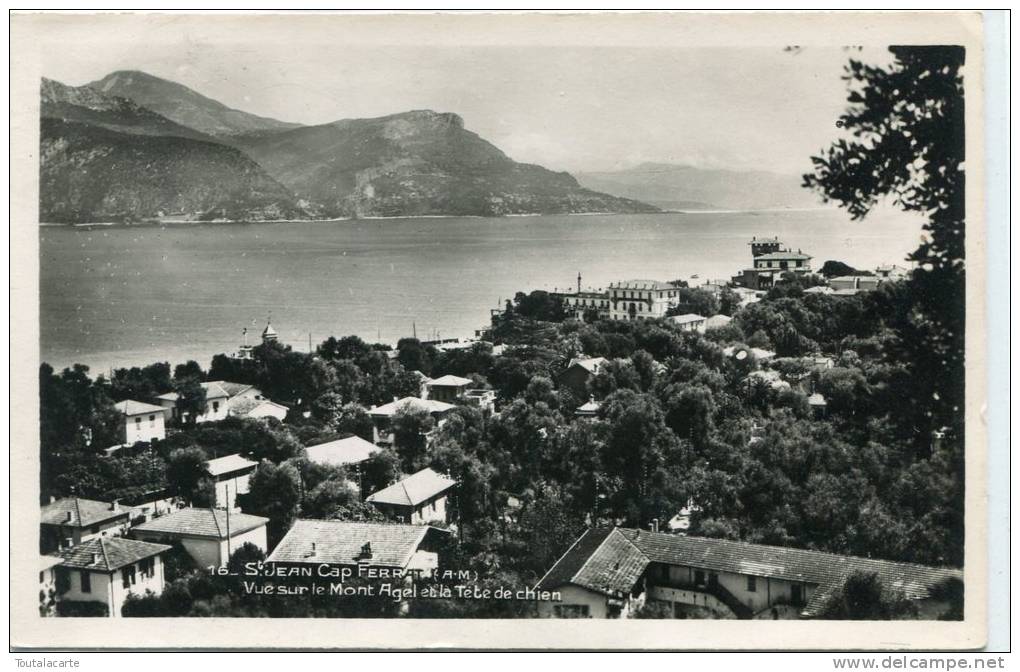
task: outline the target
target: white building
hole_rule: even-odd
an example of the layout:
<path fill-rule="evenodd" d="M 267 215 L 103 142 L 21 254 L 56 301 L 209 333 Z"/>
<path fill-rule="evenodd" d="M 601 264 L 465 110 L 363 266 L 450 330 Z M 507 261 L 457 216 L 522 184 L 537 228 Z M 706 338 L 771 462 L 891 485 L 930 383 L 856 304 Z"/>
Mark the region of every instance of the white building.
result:
<path fill-rule="evenodd" d="M 75 497 L 58 499 L 53 499 L 47 504 L 41 507 L 41 533 L 40 544 L 42 553 L 51 553 L 61 549 L 68 548 L 99 537 L 121 536 L 130 523 L 130 509 L 120 506 L 117 501 L 106 502 Z"/>
<path fill-rule="evenodd" d="M 120 432 L 124 445 L 132 445 L 138 442 L 149 442 L 163 440 L 165 436 L 164 409 L 160 406 L 132 400 L 125 400 L 114 404 L 114 408 L 120 415 Z"/>
<path fill-rule="evenodd" d="M 371 455 L 379 450 L 376 445 L 357 436 L 340 439 L 306 447 L 307 458 L 313 463 L 344 467 L 349 466 L 356 466 L 369 459 Z"/>
<path fill-rule="evenodd" d="M 707 320 L 704 316 L 688 313 L 667 318 L 667 320 L 679 327 L 682 331 L 694 333 L 704 333 L 706 329 Z"/>
<path fill-rule="evenodd" d="M 447 523 L 447 496 L 457 482 L 430 469 L 426 468 L 367 497 L 365 501 L 371 503 L 387 516 L 399 522 L 420 525 L 434 522 Z"/>
<path fill-rule="evenodd" d="M 62 561 L 56 568 L 56 578 L 58 601 L 98 602 L 107 605 L 109 617 L 120 617 L 123 603 L 129 594 L 141 596 L 150 590 L 155 596 L 162 593 L 165 581 L 161 556 L 170 546 L 122 538 L 97 538 L 65 550 L 60 553 Z"/>
<path fill-rule="evenodd" d="M 628 280 L 609 284 L 608 292 L 610 304 L 609 317 L 615 320 L 630 320 L 660 318 L 664 317 L 669 309 L 678 303 L 678 288 L 670 283 L 652 280 Z"/>
<path fill-rule="evenodd" d="M 285 417 L 288 409 L 265 398 L 259 389 L 251 385 L 226 381 L 209 381 L 200 383 L 206 395 L 206 410 L 195 419 L 195 423 L 201 423 L 222 420 L 230 416 L 251 417 L 276 417 L 281 420 Z M 187 420 L 186 413 L 180 413 L 178 409 L 179 394 L 175 392 L 168 392 L 156 398 L 167 420 L 176 419 L 180 416 L 182 420 Z"/>
<path fill-rule="evenodd" d="M 131 535 L 139 540 L 171 544 L 178 540 L 199 568 L 226 565 L 230 556 L 245 543 L 252 544 L 264 552 L 268 551 L 266 529 L 269 518 L 208 508 L 184 508 L 132 528 Z"/>
<path fill-rule="evenodd" d="M 206 469 L 215 482 L 216 500 L 216 507 L 236 509 L 236 495 L 248 493 L 251 476 L 257 467 L 259 463 L 244 458 L 237 453 L 207 461 Z"/>
<path fill-rule="evenodd" d="M 391 424 L 393 416 L 401 412 L 422 411 L 428 413 L 436 420 L 437 426 L 443 422 L 443 418 L 457 406 L 440 401 L 415 397 L 405 397 L 386 404 L 371 408 L 368 411 L 374 425 L 373 442 L 377 445 L 392 445 L 392 437 Z"/>

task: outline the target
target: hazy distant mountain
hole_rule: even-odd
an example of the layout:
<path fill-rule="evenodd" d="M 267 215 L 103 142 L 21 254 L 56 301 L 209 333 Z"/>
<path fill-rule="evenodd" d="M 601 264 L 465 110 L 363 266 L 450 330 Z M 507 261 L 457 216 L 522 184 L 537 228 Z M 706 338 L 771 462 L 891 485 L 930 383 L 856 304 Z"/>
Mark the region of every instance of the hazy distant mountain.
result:
<path fill-rule="evenodd" d="M 176 83 L 135 71 L 120 71 L 83 87 L 71 87 L 46 79 L 41 86 L 42 147 L 40 220 L 50 222 L 131 221 L 168 215 L 188 219 L 263 219 L 353 216 L 478 215 L 657 212 L 657 207 L 583 188 L 571 175 L 513 161 L 490 143 L 465 129 L 460 116 L 418 110 L 374 119 L 357 119 L 307 127 L 268 119 L 232 109 Z"/>
<path fill-rule="evenodd" d="M 817 207 L 821 205 L 818 197 L 800 186 L 802 176 L 781 174 L 762 171 L 738 171 L 702 169 L 684 165 L 646 163 L 622 171 L 575 173 L 579 183 L 588 188 L 653 204 L 666 209 L 757 209 Z"/>
<path fill-rule="evenodd" d="M 132 221 L 164 215 L 193 219 L 271 219 L 296 217 L 304 214 L 289 191 L 239 150 L 212 141 L 208 136 L 184 127 L 127 100 L 104 95 L 84 87 L 69 87 L 51 80 L 42 81 L 39 221 L 73 223 L 103 221 Z"/>
<path fill-rule="evenodd" d="M 86 85 L 105 94 L 126 98 L 177 123 L 210 135 L 229 135 L 254 131 L 279 130 L 298 127 L 299 124 L 284 122 L 239 111 L 200 94 L 186 86 L 137 71 L 117 71 Z"/>
<path fill-rule="evenodd" d="M 513 161 L 496 147 L 465 128 L 462 119 L 455 114 L 419 110 L 373 119 L 355 119 L 275 133 L 236 137 L 233 141 L 300 198 L 320 205 L 328 215 L 384 216 L 445 214 L 456 215 L 498 215 L 532 213 L 653 212 L 658 209 L 632 200 L 611 196 L 583 188 L 571 175 Z"/>

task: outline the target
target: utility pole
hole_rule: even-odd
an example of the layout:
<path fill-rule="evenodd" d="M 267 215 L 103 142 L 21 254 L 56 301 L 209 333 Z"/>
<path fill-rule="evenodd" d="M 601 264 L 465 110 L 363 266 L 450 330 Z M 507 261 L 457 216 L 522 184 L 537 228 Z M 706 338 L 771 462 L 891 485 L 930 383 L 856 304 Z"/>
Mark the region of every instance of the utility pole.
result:
<path fill-rule="evenodd" d="M 225 482 L 226 505 L 227 503 L 226 512 L 227 557 L 228 562 L 231 554 L 230 516 L 231 505 L 229 487 L 229 482 Z"/>

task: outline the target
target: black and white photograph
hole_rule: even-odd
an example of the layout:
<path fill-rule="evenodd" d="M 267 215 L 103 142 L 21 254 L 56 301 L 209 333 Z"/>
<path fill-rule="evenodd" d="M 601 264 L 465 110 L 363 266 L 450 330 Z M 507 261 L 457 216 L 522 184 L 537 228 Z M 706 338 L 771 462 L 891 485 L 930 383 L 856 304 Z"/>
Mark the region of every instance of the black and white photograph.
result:
<path fill-rule="evenodd" d="M 508 628 L 491 647 L 525 647 L 522 627 L 551 647 L 621 647 L 613 633 L 656 633 L 658 648 L 770 648 L 759 632 L 824 632 L 819 647 L 841 648 L 874 636 L 874 647 L 981 646 L 985 618 L 984 429 L 984 281 L 980 178 L 982 63 L 980 14 L 798 16 L 782 31 L 782 15 L 566 15 L 78 13 L 13 15 L 12 38 L 27 46 L 24 72 L 12 61 L 12 130 L 25 154 L 12 150 L 12 228 L 26 243 L 10 262 L 30 276 L 27 310 L 11 317 L 29 345 L 11 373 L 26 410 L 13 419 L 27 439 L 10 445 L 21 539 L 12 541 L 12 590 L 21 589 L 25 646 L 87 642 L 84 632 L 122 633 L 116 647 L 188 646 L 173 637 L 188 631 L 222 648 L 290 645 L 285 634 L 308 618 L 336 635 L 314 644 L 404 647 L 409 641 L 356 640 L 384 623 Z M 556 633 L 595 626 L 607 639 L 580 644 Z M 726 637 L 693 639 L 716 626 Z"/>

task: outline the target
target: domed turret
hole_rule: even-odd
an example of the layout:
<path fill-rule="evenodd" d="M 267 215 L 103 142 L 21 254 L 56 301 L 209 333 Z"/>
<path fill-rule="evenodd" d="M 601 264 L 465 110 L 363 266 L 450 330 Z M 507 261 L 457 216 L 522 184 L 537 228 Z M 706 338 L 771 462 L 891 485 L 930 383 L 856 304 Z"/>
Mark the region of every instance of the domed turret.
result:
<path fill-rule="evenodd" d="M 271 322 L 267 322 L 267 326 L 265 328 L 262 333 L 262 339 L 263 343 L 271 341 L 278 341 L 278 334 L 271 324 Z"/>

